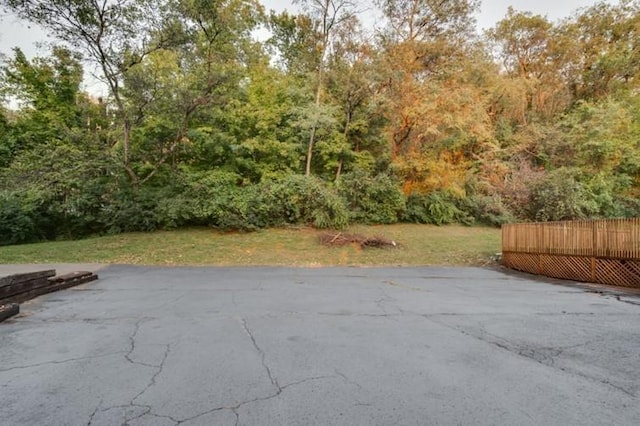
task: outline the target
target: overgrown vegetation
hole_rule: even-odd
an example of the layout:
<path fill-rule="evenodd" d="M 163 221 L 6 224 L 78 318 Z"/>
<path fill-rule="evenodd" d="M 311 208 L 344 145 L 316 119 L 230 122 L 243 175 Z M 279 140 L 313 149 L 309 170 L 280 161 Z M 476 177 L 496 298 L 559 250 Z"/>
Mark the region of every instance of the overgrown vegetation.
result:
<path fill-rule="evenodd" d="M 56 42 L 47 57 L 27 58 L 22 51 L 5 52 L 0 69 L 0 94 L 5 102 L 0 111 L 0 245 L 192 226 L 209 226 L 224 230 L 255 230 L 289 224 L 341 229 L 351 224 L 392 224 L 400 221 L 423 224 L 480 223 L 495 226 L 515 220 L 553 220 L 635 216 L 640 214 L 640 99 L 637 95 L 640 73 L 640 1 L 634 0 L 596 4 L 558 22 L 510 8 L 494 28 L 478 35 L 474 22 L 477 0 L 376 0 L 381 26 L 375 31 L 359 20 L 355 2 L 299 0 L 300 13 L 266 12 L 256 0 L 126 0 L 115 2 L 44 0 L 0 0 L 0 5 L 27 22 L 43 26 Z M 99 99 L 80 90 L 85 70 L 95 70 L 110 94 Z M 270 29 L 270 39 L 258 42 L 252 34 L 260 26 Z"/>

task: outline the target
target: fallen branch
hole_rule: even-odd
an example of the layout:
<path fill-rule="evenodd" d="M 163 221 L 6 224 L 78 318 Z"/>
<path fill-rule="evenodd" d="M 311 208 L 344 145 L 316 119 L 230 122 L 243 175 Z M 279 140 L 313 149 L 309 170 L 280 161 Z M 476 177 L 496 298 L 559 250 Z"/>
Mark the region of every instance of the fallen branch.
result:
<path fill-rule="evenodd" d="M 361 235 L 340 232 L 336 233 L 324 233 L 319 236 L 319 241 L 322 245 L 336 247 L 352 244 L 357 244 L 364 248 L 375 248 L 396 247 L 399 245 L 394 241 L 380 236 L 366 237 Z"/>

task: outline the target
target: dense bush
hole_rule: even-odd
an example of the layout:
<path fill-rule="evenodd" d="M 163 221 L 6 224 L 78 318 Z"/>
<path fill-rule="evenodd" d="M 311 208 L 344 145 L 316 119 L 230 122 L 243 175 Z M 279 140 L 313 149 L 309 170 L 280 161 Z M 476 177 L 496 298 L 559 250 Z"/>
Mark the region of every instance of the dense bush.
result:
<path fill-rule="evenodd" d="M 37 231 L 33 212 L 26 203 L 15 194 L 11 193 L 0 193 L 0 245 L 16 244 L 30 242 L 37 240 Z"/>
<path fill-rule="evenodd" d="M 499 196 L 488 196 L 476 195 L 465 198 L 459 201 L 458 207 L 477 222 L 483 224 L 498 227 L 504 224 L 516 221 L 515 217 Z"/>
<path fill-rule="evenodd" d="M 158 229 L 161 225 L 162 221 L 157 214 L 157 207 L 160 197 L 158 192 L 152 190 L 136 191 L 130 190 L 119 191 L 111 196 L 102 207 L 97 220 L 100 224 L 103 232 L 114 234 L 125 232 L 146 231 L 152 231 Z"/>
<path fill-rule="evenodd" d="M 231 172 L 216 171 L 212 172 L 190 174 L 176 197 L 160 201 L 157 213 L 164 227 L 172 227 L 186 225 L 204 225 L 217 227 L 221 229 L 253 230 L 273 226 L 281 226 L 287 224 L 298 224 L 311 225 L 321 228 L 342 228 L 348 223 L 348 212 L 342 199 L 319 178 L 293 175 L 281 180 L 263 182 L 259 184 L 240 185 L 238 176 Z"/>
<path fill-rule="evenodd" d="M 456 205 L 459 201 L 456 197 L 448 193 L 440 191 L 436 191 L 428 194 L 411 194 L 407 200 L 407 209 L 403 219 L 408 222 L 428 224 L 443 225 L 453 223 L 460 223 L 469 224 L 474 220 Z"/>
<path fill-rule="evenodd" d="M 343 228 L 349 223 L 349 212 L 343 199 L 323 181 L 313 176 L 292 175 L 280 181 L 263 184 L 264 193 L 272 207 L 271 213 L 271 224 L 283 223 L 312 225 L 319 228 Z"/>
<path fill-rule="evenodd" d="M 538 221 L 554 221 L 583 219 L 597 215 L 599 211 L 599 207 L 594 196 L 580 179 L 579 173 L 576 169 L 561 168 L 551 172 L 542 179 L 534 183 L 531 188 L 531 198 L 528 205 L 529 218 Z"/>
<path fill-rule="evenodd" d="M 338 182 L 337 186 L 339 194 L 347 203 L 352 221 L 360 223 L 383 224 L 396 223 L 404 213 L 406 209 L 406 201 L 398 182 L 387 175 L 383 174 L 372 177 L 362 172 L 355 172 L 344 175 Z"/>

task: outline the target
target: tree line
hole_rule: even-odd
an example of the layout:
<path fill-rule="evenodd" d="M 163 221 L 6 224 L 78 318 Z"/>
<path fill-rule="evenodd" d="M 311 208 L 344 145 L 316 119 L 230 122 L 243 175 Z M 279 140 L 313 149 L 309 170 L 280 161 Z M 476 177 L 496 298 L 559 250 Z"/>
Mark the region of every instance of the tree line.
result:
<path fill-rule="evenodd" d="M 289 224 L 342 227 L 350 223 L 480 223 L 499 225 L 506 222 L 637 216 L 640 212 L 640 135 L 638 81 L 640 70 L 640 1 L 600 2 L 555 23 L 535 14 L 510 8 L 493 28 L 478 34 L 474 18 L 480 3 L 475 0 L 377 0 L 374 5 L 381 19 L 375 27 L 359 18 L 358 2 L 347 0 L 298 0 L 300 13 L 266 11 L 257 0 L 0 0 L 1 7 L 27 22 L 42 26 L 54 41 L 47 56 L 28 58 L 19 48 L 4 54 L 0 71 L 0 94 L 5 101 L 0 111 L 0 245 L 108 233 L 203 225 L 246 230 Z M 98 98 L 82 90 L 84 73 L 91 73 L 108 88 L 108 96 Z M 258 28 L 268 28 L 270 37 L 260 42 L 254 35 Z"/>

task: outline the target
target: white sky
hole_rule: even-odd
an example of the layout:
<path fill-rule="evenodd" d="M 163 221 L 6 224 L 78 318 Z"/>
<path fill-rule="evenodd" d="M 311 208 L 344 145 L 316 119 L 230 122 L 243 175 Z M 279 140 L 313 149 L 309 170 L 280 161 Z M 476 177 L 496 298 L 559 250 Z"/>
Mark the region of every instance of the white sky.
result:
<path fill-rule="evenodd" d="M 572 12 L 581 7 L 588 7 L 596 3 L 596 0 L 482 0 L 481 11 L 478 17 L 478 28 L 489 28 L 504 16 L 509 6 L 513 6 L 516 10 L 527 11 L 546 16 L 553 21 L 570 16 Z M 13 16 L 0 17 L 0 52 L 8 53 L 13 46 L 19 46 L 27 52 L 36 53 L 35 43 L 44 39 L 42 31 L 19 22 Z M 261 3 L 268 9 L 282 10 L 287 9 L 291 10 L 295 8 L 291 1 L 275 0 L 262 0 Z M 617 0 L 607 0 L 608 3 L 617 3 Z"/>
<path fill-rule="evenodd" d="M 590 6 L 599 2 L 595 0 L 482 0 L 481 11 L 477 17 L 479 29 L 490 28 L 505 15 L 508 7 L 513 6 L 516 10 L 528 11 L 545 16 L 554 21 L 570 16 L 576 9 Z M 45 40 L 45 36 L 42 30 L 18 21 L 14 16 L 0 16 L 0 53 L 9 54 L 14 45 L 20 47 L 27 56 L 47 55 L 46 49 L 37 47 L 38 42 Z M 291 1 L 275 0 L 260 0 L 267 10 L 272 9 L 280 11 L 285 9 L 292 10 L 296 8 Z M 618 0 L 606 0 L 607 3 L 615 4 Z M 92 91 L 92 86 L 85 89 Z M 368 2 L 362 1 L 363 6 Z"/>

